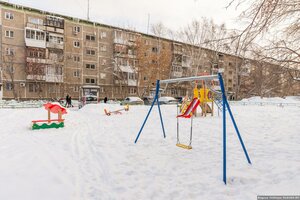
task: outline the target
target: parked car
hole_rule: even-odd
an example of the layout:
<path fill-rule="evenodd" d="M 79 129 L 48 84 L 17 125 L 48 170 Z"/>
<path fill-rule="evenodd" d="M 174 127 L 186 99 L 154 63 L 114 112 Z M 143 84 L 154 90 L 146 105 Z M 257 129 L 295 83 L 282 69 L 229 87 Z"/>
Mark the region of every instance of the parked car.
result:
<path fill-rule="evenodd" d="M 144 102 L 141 98 L 137 97 L 127 97 L 119 104 L 123 105 L 127 105 L 125 104 L 132 105 L 144 105 Z"/>
<path fill-rule="evenodd" d="M 178 102 L 178 100 L 172 97 L 170 97 L 164 96 L 166 97 L 160 97 L 158 100 L 160 104 L 177 104 Z"/>

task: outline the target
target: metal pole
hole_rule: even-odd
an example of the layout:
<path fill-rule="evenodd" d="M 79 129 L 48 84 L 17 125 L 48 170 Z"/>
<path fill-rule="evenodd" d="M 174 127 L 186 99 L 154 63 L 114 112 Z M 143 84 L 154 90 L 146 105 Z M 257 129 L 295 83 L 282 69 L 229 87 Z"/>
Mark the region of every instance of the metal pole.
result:
<path fill-rule="evenodd" d="M 165 136 L 166 138 L 165 133 L 162 117 L 159 104 L 158 99 L 160 86 L 160 82 L 158 79 L 156 85 L 156 90 L 155 97 L 149 110 L 147 115 L 139 132 L 135 140 L 135 142 L 136 144 L 142 131 L 147 121 L 149 116 L 156 101 L 157 101 L 158 106 L 159 110 L 161 123 L 163 131 L 164 138 Z"/>
<path fill-rule="evenodd" d="M 223 102 L 222 100 L 223 108 L 223 182 L 226 184 L 227 183 L 226 178 L 226 106 L 224 96 L 223 97 Z"/>
<path fill-rule="evenodd" d="M 194 115 L 192 112 L 191 120 L 191 124 L 190 135 L 190 139 L 189 146 L 191 146 L 192 140 L 193 124 L 193 119 Z"/>
<path fill-rule="evenodd" d="M 237 134 L 240 142 L 241 144 L 246 157 L 249 164 L 251 164 L 251 161 L 247 152 L 246 148 L 244 144 L 238 128 L 234 118 L 230 107 L 227 100 L 224 101 L 226 101 L 226 105 L 228 110 L 233 124 Z"/>
<path fill-rule="evenodd" d="M 179 138 L 179 119 L 180 118 L 176 117 L 177 119 L 177 144 L 179 144 L 180 143 Z M 179 105 L 177 102 L 177 117 L 179 115 Z"/>
<path fill-rule="evenodd" d="M 225 89 L 222 77 L 223 76 L 219 73 L 218 72 L 218 76 L 222 93 L 222 100 L 223 118 L 223 181 L 226 185 L 227 184 L 226 171 L 226 98 Z"/>
<path fill-rule="evenodd" d="M 88 1 L 87 14 L 87 20 L 89 20 L 89 0 Z"/>
<path fill-rule="evenodd" d="M 159 94 L 160 84 L 159 80 L 157 80 L 156 90 L 156 94 L 157 98 L 156 97 L 159 112 L 161 124 L 163 132 L 164 139 L 166 137 L 165 132 L 163 121 L 161 111 L 159 102 L 158 98 Z"/>

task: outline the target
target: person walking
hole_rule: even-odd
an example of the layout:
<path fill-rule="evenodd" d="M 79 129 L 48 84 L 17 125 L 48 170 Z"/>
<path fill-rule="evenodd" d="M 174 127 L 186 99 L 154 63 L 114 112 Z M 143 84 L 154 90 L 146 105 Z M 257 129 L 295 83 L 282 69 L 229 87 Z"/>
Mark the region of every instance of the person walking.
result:
<path fill-rule="evenodd" d="M 69 106 L 69 107 L 73 107 L 72 102 L 72 98 L 73 97 L 69 96 L 69 104 L 68 102 Z"/>
<path fill-rule="evenodd" d="M 65 107 L 68 107 L 69 105 L 69 99 L 70 97 L 68 93 L 66 97 L 66 102 Z"/>

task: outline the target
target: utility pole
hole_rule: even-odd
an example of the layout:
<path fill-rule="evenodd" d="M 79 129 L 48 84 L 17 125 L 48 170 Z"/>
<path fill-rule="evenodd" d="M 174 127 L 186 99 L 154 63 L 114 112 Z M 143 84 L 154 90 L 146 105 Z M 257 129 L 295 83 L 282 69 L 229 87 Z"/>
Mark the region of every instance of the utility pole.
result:
<path fill-rule="evenodd" d="M 149 31 L 150 19 L 150 13 L 148 13 L 148 17 L 147 28 L 147 35 Z"/>
<path fill-rule="evenodd" d="M 86 1 L 88 1 L 87 12 L 87 20 L 89 20 L 89 0 Z"/>

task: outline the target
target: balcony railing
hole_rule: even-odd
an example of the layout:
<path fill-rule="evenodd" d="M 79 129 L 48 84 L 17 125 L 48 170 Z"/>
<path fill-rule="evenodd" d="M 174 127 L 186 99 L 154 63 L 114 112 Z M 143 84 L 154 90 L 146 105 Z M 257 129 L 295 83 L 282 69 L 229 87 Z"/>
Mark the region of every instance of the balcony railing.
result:
<path fill-rule="evenodd" d="M 137 86 L 137 80 L 128 79 L 128 86 Z"/>
<path fill-rule="evenodd" d="M 59 33 L 60 34 L 64 34 L 64 29 L 63 28 L 53 27 L 46 26 L 46 30 L 52 32 Z"/>
<path fill-rule="evenodd" d="M 37 29 L 41 30 L 45 30 L 46 28 L 44 25 L 31 23 L 29 22 L 27 22 L 26 27 Z"/>
<path fill-rule="evenodd" d="M 46 45 L 47 48 L 51 48 L 62 49 L 64 48 L 64 44 L 62 43 L 47 42 Z"/>
<path fill-rule="evenodd" d="M 41 58 L 37 58 L 27 57 L 26 60 L 28 63 L 39 63 L 46 64 L 47 63 L 46 59 Z"/>
<path fill-rule="evenodd" d="M 30 74 L 29 76 L 28 74 L 26 78 L 29 80 L 34 80 L 45 81 L 46 77 L 45 79 L 45 75 L 38 75 Z"/>
<path fill-rule="evenodd" d="M 114 43 L 123 44 L 127 45 L 127 41 L 121 38 L 114 38 Z"/>
<path fill-rule="evenodd" d="M 63 75 L 48 74 L 46 74 L 45 79 L 46 82 L 51 82 L 62 83 L 63 81 Z"/>
<path fill-rule="evenodd" d="M 45 48 L 46 48 L 46 44 L 45 40 L 38 40 L 26 38 L 25 39 L 26 46 L 30 47 Z"/>

